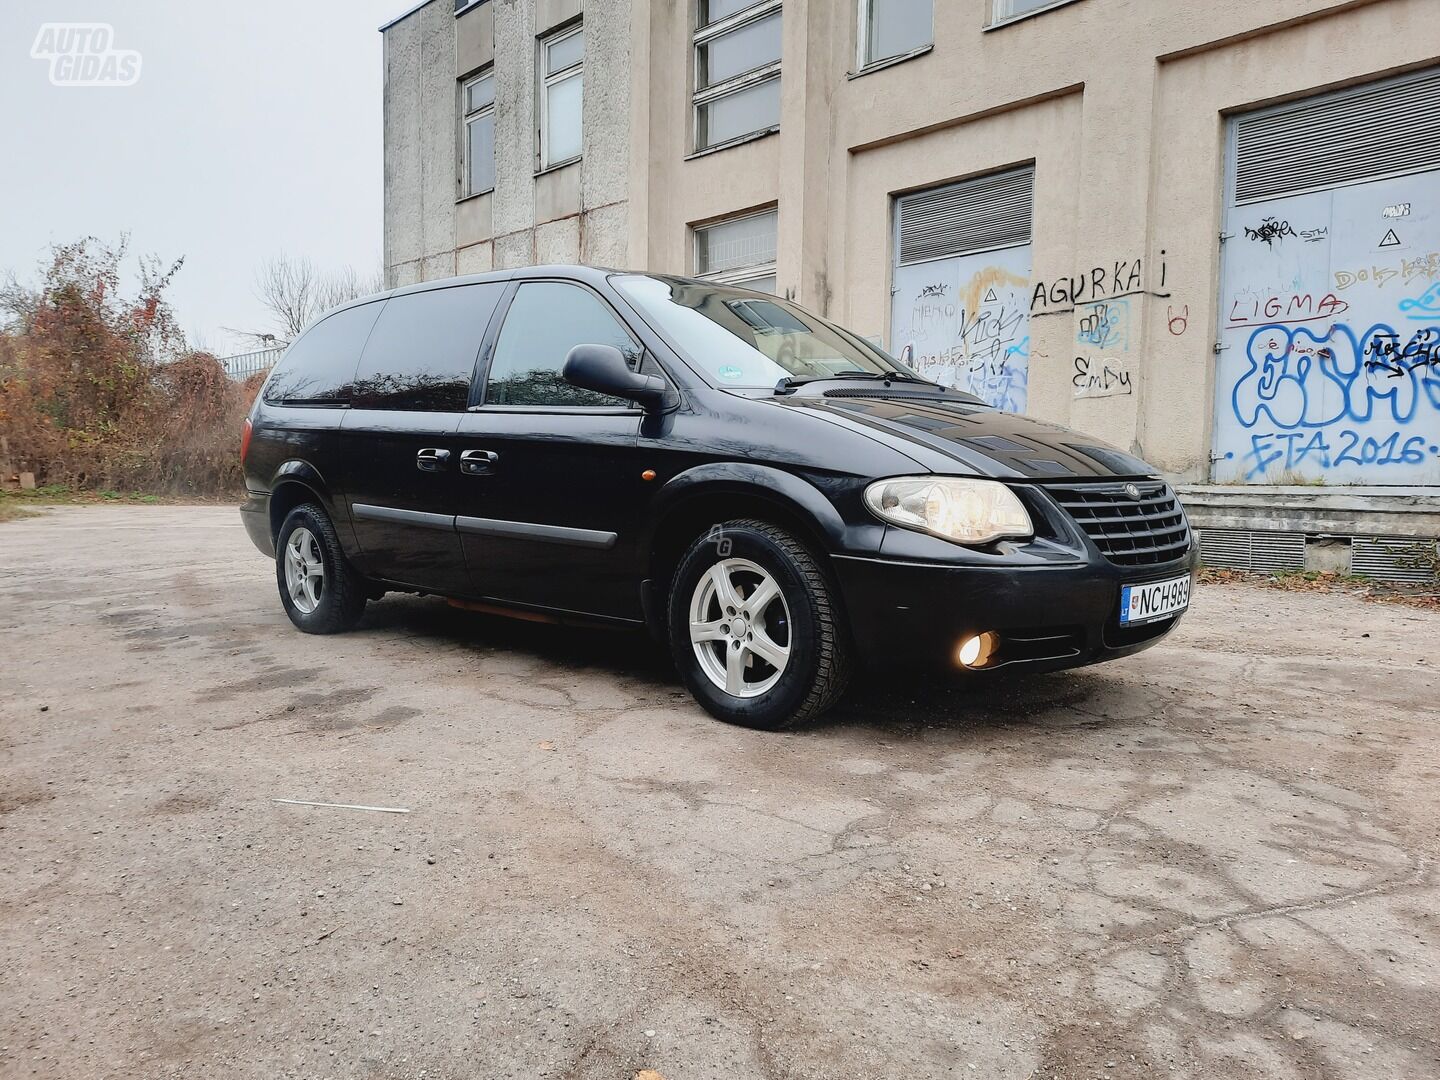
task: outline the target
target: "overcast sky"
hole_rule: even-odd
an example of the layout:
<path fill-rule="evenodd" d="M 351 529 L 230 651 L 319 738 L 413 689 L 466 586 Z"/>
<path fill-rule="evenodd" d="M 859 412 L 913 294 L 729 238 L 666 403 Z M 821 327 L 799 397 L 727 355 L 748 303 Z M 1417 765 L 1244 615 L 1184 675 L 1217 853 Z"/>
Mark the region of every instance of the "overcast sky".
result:
<path fill-rule="evenodd" d="M 50 245 L 91 234 L 113 241 L 129 230 L 133 251 L 187 259 L 170 295 L 186 334 L 222 354 L 244 347 L 221 327 L 249 327 L 266 322 L 252 286 L 257 265 L 282 253 L 308 256 L 322 267 L 378 272 L 382 255 L 382 81 L 380 24 L 409 8 L 411 0 L 15 0 L 0 1 L 0 104 L 5 152 L 0 167 L 0 268 L 32 280 Z M 114 48 L 141 52 L 140 79 L 130 87 L 53 87 L 48 62 L 30 58 L 38 30 L 46 22 L 100 22 L 114 25 Z"/>

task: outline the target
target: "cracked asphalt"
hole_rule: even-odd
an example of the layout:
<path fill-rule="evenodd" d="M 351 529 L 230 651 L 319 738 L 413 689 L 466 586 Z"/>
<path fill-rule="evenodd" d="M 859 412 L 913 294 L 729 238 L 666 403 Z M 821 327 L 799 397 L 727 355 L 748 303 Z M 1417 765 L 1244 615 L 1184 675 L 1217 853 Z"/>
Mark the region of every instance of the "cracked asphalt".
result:
<path fill-rule="evenodd" d="M 392 597 L 372 606 L 360 631 L 330 639 L 294 633 L 280 609 L 271 568 L 251 547 L 230 507 L 65 507 L 0 528 L 0 1077 L 629 1077 L 648 1069 L 666 1078 L 1423 1078 L 1440 1076 L 1440 615 L 1333 595 L 1203 586 L 1182 629 L 1149 653 L 1097 668 L 959 690 L 876 675 L 821 725 L 782 737 L 726 727 L 703 715 L 641 637 L 524 624 L 454 611 L 435 599 Z M 281 798 L 409 809 L 403 814 L 277 804 Z"/>

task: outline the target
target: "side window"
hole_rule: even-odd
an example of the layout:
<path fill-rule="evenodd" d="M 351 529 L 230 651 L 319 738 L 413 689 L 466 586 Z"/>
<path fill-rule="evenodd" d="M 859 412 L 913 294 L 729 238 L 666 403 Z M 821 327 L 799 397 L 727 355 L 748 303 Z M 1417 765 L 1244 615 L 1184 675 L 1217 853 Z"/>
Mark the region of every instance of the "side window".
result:
<path fill-rule="evenodd" d="M 495 81 L 493 72 L 486 72 L 463 86 L 463 138 L 465 174 L 462 190 L 462 198 L 490 191 L 495 188 Z"/>
<path fill-rule="evenodd" d="M 467 406 L 473 372 L 483 335 L 505 288 L 502 282 L 434 289 L 390 298 L 368 341 L 355 376 L 353 405 L 364 408 L 419 411 L 464 411 Z"/>
<path fill-rule="evenodd" d="M 378 301 L 334 313 L 311 327 L 287 350 L 264 389 L 264 399 L 267 404 L 328 405 L 349 403 L 352 391 L 351 386 L 361 352 L 384 304 Z"/>
<path fill-rule="evenodd" d="M 509 309 L 491 360 L 485 396 L 486 404 L 564 406 L 612 406 L 623 403 L 620 399 L 575 387 L 562 380 L 561 369 L 570 349 L 579 344 L 605 344 L 619 348 L 633 369 L 643 353 L 610 310 L 598 297 L 580 286 L 557 282 L 531 282 L 520 285 Z"/>

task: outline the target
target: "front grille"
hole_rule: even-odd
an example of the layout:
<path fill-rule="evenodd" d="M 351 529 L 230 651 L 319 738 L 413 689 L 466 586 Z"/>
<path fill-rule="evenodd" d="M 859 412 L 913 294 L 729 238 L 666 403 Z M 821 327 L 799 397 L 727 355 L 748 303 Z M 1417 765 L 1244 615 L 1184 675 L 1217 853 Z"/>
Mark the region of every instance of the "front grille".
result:
<path fill-rule="evenodd" d="M 1079 485 L 1050 485 L 1046 488 L 1111 562 L 1126 566 L 1149 565 L 1170 562 L 1183 556 L 1191 546 L 1190 533 L 1183 511 L 1172 490 L 1163 482 L 1143 481 L 1134 483 L 1112 482 Z M 1139 498 L 1127 492 L 1127 487 L 1138 492 Z"/>

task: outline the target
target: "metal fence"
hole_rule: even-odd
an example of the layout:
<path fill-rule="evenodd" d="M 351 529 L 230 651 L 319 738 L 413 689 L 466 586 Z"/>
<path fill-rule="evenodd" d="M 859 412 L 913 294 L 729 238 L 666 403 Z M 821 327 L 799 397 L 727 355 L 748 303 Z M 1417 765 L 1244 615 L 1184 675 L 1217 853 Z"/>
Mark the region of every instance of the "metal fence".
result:
<path fill-rule="evenodd" d="M 228 377 L 237 381 L 242 381 L 259 372 L 267 371 L 276 364 L 285 350 L 285 346 L 272 348 L 220 358 L 220 362 Z"/>

